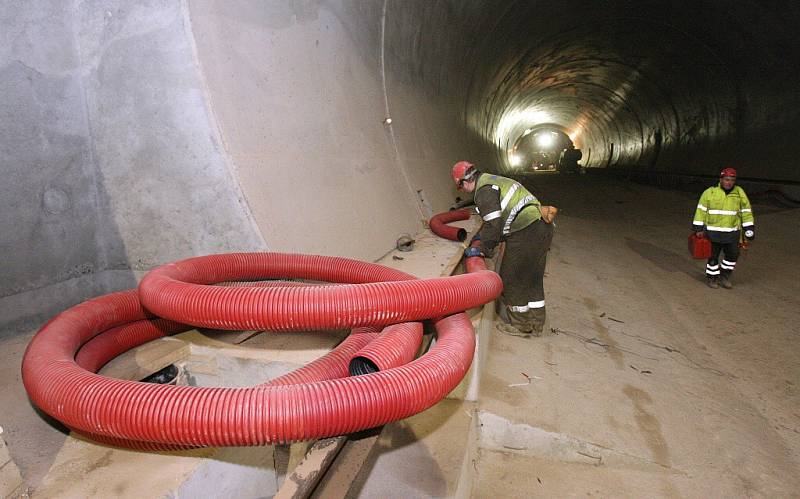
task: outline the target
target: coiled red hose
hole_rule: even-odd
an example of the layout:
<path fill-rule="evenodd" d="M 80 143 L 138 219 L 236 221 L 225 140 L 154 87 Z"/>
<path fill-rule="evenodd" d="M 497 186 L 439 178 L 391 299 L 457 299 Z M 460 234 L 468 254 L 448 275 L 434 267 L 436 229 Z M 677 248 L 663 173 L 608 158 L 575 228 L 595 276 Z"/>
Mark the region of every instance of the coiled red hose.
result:
<path fill-rule="evenodd" d="M 463 242 L 466 238 L 467 232 L 465 229 L 447 225 L 445 224 L 456 221 L 467 220 L 472 216 L 470 210 L 466 209 L 457 210 L 440 213 L 432 217 L 429 221 L 429 227 L 435 234 L 446 239 Z"/>
<path fill-rule="evenodd" d="M 349 433 L 406 417 L 432 406 L 454 388 L 470 367 L 474 346 L 474 331 L 464 310 L 495 299 L 503 289 L 498 275 L 487 271 L 447 278 L 420 279 L 383 266 L 341 258 L 269 253 L 216 255 L 190 259 L 160 267 L 145 276 L 138 290 L 109 294 L 77 305 L 48 322 L 32 340 L 23 358 L 22 377 L 30 398 L 39 408 L 77 431 L 109 444 L 159 450 L 189 446 L 221 446 L 278 443 Z M 355 328 L 345 342 L 320 360 L 269 383 L 247 388 L 211 388 L 159 385 L 111 379 L 91 373 L 122 350 L 181 329 L 181 324 L 227 329 L 309 330 Z M 435 324 L 439 340 L 425 355 L 408 363 L 363 376 L 347 377 L 349 361 L 379 336 L 377 327 L 444 316 Z M 311 279 L 345 284 L 330 286 L 219 287 L 212 283 L 271 278 Z M 174 321 L 159 321 L 151 313 Z"/>
<path fill-rule="evenodd" d="M 389 326 L 384 329 L 380 336 L 358 351 L 351 359 L 349 365 L 349 371 L 351 375 L 359 375 L 386 370 L 406 364 L 413 360 L 421 345 L 423 334 L 423 325 L 419 322 L 410 322 Z"/>

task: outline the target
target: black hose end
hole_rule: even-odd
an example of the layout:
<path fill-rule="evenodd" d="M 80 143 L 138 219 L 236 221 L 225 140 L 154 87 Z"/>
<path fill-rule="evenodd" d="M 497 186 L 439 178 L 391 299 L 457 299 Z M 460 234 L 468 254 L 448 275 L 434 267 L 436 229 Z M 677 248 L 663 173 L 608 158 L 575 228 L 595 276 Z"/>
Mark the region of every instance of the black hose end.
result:
<path fill-rule="evenodd" d="M 380 371 L 377 365 L 369 359 L 364 357 L 356 357 L 351 360 L 348 368 L 350 376 L 356 376 L 374 373 Z"/>
<path fill-rule="evenodd" d="M 458 241 L 461 242 L 465 241 L 466 237 L 467 237 L 467 233 L 466 229 L 459 229 L 457 235 Z"/>

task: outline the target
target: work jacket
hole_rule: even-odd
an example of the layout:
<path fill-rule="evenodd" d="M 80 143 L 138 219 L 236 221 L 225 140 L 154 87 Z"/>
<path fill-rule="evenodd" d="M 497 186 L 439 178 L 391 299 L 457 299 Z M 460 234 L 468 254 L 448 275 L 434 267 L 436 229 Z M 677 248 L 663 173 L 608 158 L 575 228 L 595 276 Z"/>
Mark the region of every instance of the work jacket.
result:
<path fill-rule="evenodd" d="M 754 230 L 754 219 L 749 199 L 742 188 L 735 185 L 728 194 L 719 185 L 706 189 L 701 196 L 696 209 L 692 227 L 696 231 L 705 230 L 709 238 L 714 242 L 727 243 L 733 242 L 739 239 L 739 231 L 741 227 Z"/>
<path fill-rule="evenodd" d="M 500 203 L 499 208 L 487 213 L 480 213 L 481 206 L 476 206 L 485 223 L 496 219 L 500 219 L 503 237 L 507 235 L 522 229 L 541 218 L 541 213 L 539 209 L 540 203 L 537 198 L 519 183 L 511 179 L 491 174 L 481 174 L 476 183 L 476 193 L 485 187 L 498 191 Z"/>

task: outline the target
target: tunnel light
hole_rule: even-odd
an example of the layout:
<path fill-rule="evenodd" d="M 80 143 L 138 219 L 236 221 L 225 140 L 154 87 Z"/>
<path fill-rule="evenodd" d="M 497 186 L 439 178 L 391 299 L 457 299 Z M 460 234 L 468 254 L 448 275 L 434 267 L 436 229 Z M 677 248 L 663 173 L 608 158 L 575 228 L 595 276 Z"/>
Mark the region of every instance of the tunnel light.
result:
<path fill-rule="evenodd" d="M 391 125 L 393 120 L 389 117 L 387 117 L 386 119 L 385 117 L 384 124 L 387 125 Z"/>
<path fill-rule="evenodd" d="M 520 156 L 515 154 L 512 154 L 509 159 L 511 166 L 515 166 L 515 167 L 520 165 L 522 161 Z"/>
<path fill-rule="evenodd" d="M 551 114 L 543 109 L 535 107 L 523 109 L 516 108 L 504 113 L 493 133 L 493 139 L 496 144 L 504 144 L 515 130 L 519 130 L 523 126 L 527 128 L 535 128 L 538 124 L 553 122 L 554 118 Z"/>
<path fill-rule="evenodd" d="M 537 143 L 540 147 L 545 148 L 552 146 L 554 142 L 554 137 L 552 133 L 542 133 L 537 136 Z"/>

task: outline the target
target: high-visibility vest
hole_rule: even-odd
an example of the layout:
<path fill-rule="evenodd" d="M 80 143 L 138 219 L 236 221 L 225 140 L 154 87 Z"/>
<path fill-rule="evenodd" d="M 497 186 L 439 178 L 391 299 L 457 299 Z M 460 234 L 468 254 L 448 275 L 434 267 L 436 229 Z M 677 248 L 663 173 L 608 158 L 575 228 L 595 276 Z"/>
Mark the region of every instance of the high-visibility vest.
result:
<path fill-rule="evenodd" d="M 501 210 L 485 214 L 481 214 L 484 221 L 487 222 L 497 218 L 501 218 L 503 236 L 523 229 L 542 217 L 539 209 L 540 201 L 519 183 L 509 178 L 484 173 L 479 176 L 476 185 L 476 190 L 488 185 L 492 188 L 499 191 Z"/>
<path fill-rule="evenodd" d="M 754 226 L 754 219 L 750 202 L 743 189 L 738 186 L 734 186 L 730 193 L 726 194 L 724 190 L 718 185 L 707 189 L 703 192 L 696 208 L 693 225 L 698 231 L 704 229 L 709 232 L 726 233 L 738 231 L 740 226 L 745 228 Z"/>

